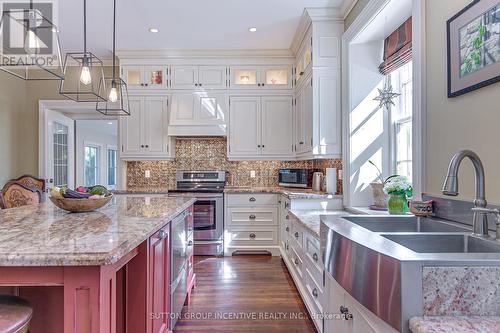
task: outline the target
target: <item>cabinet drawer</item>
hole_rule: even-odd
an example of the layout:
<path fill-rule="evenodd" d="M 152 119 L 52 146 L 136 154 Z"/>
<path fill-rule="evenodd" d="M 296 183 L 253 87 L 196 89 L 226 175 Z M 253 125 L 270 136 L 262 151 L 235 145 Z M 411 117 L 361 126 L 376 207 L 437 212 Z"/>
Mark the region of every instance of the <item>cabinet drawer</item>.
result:
<path fill-rule="evenodd" d="M 229 240 L 229 246 L 269 246 L 278 245 L 277 234 L 277 228 L 272 228 L 264 230 L 257 228 L 249 228 L 242 230 L 232 230 L 228 231 L 230 239 Z"/>
<path fill-rule="evenodd" d="M 300 249 L 304 248 L 303 247 L 303 229 L 299 222 L 292 218 L 290 239 L 293 239 L 295 244 L 299 246 Z"/>
<path fill-rule="evenodd" d="M 302 279 L 303 275 L 303 262 L 300 256 L 295 249 L 291 246 L 289 247 L 290 251 L 290 254 L 292 266 L 293 270 L 297 273 L 300 278 Z"/>
<path fill-rule="evenodd" d="M 274 194 L 230 194 L 226 196 L 227 200 L 227 204 L 230 206 L 240 206 L 244 205 L 246 206 L 269 205 L 277 205 L 277 196 Z"/>
<path fill-rule="evenodd" d="M 307 295 L 310 301 L 311 308 L 308 309 L 312 315 L 317 327 L 319 328 L 320 332 L 323 326 L 322 318 L 321 314 L 325 313 L 325 296 L 323 291 L 318 285 L 317 281 L 313 278 L 308 269 L 305 269 L 304 276 L 305 287 Z"/>
<path fill-rule="evenodd" d="M 240 208 L 228 208 L 228 226 L 244 226 L 267 225 L 277 225 L 277 214 L 276 209 L 255 209 L 242 207 Z"/>
<path fill-rule="evenodd" d="M 323 263 L 320 251 L 320 244 L 319 239 L 315 237 L 315 236 L 308 232 L 304 232 L 304 246 L 306 255 L 310 260 L 317 270 L 322 271 L 323 267 Z"/>

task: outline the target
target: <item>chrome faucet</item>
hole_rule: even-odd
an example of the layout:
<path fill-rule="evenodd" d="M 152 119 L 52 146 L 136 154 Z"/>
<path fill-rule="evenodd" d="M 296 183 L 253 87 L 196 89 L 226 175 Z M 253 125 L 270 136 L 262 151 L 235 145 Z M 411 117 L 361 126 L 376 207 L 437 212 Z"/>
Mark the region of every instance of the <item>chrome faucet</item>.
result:
<path fill-rule="evenodd" d="M 486 236 L 488 235 L 488 212 L 477 208 L 486 208 L 487 204 L 485 196 L 485 177 L 483 165 L 479 157 L 475 152 L 468 150 L 463 150 L 454 155 L 449 165 L 448 172 L 442 191 L 443 194 L 449 196 L 456 196 L 459 194 L 458 189 L 458 173 L 461 163 L 466 156 L 472 161 L 475 171 L 475 188 L 476 186 L 473 214 L 473 233 L 477 235 Z"/>

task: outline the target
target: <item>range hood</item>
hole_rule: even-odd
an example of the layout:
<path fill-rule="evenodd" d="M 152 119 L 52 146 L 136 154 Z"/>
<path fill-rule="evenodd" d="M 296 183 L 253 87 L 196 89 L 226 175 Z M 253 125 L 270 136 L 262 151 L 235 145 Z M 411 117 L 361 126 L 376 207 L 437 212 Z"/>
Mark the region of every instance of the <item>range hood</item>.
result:
<path fill-rule="evenodd" d="M 227 136 L 227 119 L 229 104 L 227 93 L 186 92 L 172 94 L 172 101 L 168 131 L 168 136 Z"/>

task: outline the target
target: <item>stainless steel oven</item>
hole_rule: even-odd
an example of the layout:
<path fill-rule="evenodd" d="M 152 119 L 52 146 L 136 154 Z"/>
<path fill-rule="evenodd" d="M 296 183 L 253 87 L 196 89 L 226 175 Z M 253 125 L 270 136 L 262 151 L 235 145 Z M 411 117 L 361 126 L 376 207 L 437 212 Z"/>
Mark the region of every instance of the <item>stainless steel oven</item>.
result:
<path fill-rule="evenodd" d="M 196 198 L 194 205 L 193 217 L 194 231 L 194 255 L 223 255 L 224 201 L 223 191 L 225 184 L 225 179 L 226 173 L 223 171 L 179 171 L 177 174 L 177 189 L 169 192 L 169 196 L 179 196 Z"/>

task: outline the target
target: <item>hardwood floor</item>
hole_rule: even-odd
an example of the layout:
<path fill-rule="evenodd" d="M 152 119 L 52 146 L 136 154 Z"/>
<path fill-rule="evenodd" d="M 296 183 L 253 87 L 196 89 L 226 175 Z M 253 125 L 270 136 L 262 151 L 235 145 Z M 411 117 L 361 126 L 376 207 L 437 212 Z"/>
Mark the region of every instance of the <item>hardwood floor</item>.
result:
<path fill-rule="evenodd" d="M 258 256 L 238 256 L 224 258 L 202 257 L 195 257 L 195 271 L 197 278 L 197 286 L 193 293 L 190 306 L 185 308 L 182 319 L 176 325 L 174 332 L 297 332 L 303 333 L 316 331 L 290 275 L 280 257 Z"/>

